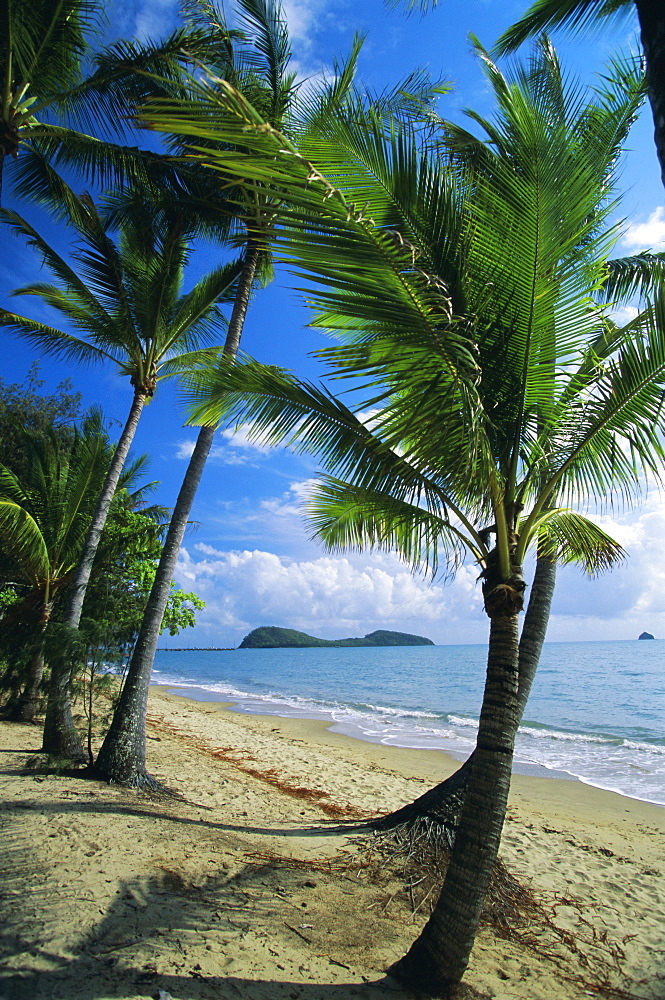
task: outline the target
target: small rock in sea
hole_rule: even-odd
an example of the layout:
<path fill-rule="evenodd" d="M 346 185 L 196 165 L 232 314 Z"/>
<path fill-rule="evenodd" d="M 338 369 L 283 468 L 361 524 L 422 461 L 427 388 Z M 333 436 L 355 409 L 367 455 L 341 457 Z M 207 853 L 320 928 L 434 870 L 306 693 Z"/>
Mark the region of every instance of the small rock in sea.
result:
<path fill-rule="evenodd" d="M 652 634 L 645 631 L 641 633 L 638 637 L 639 640 L 654 640 L 655 637 Z"/>

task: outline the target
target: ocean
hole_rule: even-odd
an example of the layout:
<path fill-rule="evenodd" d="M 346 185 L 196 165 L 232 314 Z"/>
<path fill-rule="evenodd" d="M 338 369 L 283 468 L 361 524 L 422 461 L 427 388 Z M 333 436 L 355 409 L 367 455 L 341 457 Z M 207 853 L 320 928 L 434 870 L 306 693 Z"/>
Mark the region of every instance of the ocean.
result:
<path fill-rule="evenodd" d="M 334 731 L 369 741 L 400 747 L 439 749 L 462 761 L 473 749 L 484 682 L 486 647 L 481 645 L 408 647 L 195 651 L 157 651 L 152 683 L 187 689 L 179 692 L 195 699 L 233 702 L 235 711 L 327 720 Z M 634 641 L 546 643 L 517 741 L 514 770 L 521 773 L 577 780 L 665 807 L 665 641 Z"/>

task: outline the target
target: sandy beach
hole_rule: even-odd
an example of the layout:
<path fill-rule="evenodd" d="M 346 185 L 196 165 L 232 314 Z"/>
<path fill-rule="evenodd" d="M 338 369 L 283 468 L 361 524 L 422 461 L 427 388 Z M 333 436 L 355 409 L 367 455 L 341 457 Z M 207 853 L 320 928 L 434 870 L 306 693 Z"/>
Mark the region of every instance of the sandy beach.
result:
<path fill-rule="evenodd" d="M 153 687 L 149 712 L 148 769 L 178 796 L 154 797 L 76 777 L 41 773 L 27 767 L 41 744 L 38 727 L 0 724 L 1 921 L 0 1000 L 135 1000 L 169 995 L 174 1000 L 345 1000 L 352 997 L 401 1000 L 411 996 L 384 974 L 387 967 L 405 952 L 426 918 L 433 894 L 423 899 L 396 863 L 385 867 L 370 838 L 334 831 L 339 822 L 383 813 L 411 799 L 452 771 L 456 765 L 439 752 L 394 749 L 330 733 L 323 722 L 242 715 L 216 703 L 192 701 Z M 500 854 L 508 869 L 529 888 L 538 905 L 531 918 L 509 931 L 487 923 L 479 935 L 465 982 L 482 997 L 571 1000 L 592 995 L 665 999 L 665 810 L 576 782 L 516 776 Z"/>

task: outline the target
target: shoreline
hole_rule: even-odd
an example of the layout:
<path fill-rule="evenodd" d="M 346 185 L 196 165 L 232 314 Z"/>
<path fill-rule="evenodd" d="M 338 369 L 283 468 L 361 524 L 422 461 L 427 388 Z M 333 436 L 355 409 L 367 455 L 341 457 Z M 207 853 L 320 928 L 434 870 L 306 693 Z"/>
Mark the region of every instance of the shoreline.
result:
<path fill-rule="evenodd" d="M 250 717 L 264 717 L 285 720 L 320 722 L 329 732 L 357 741 L 401 751 L 439 755 L 449 760 L 452 771 L 465 759 L 461 754 L 451 753 L 439 748 L 418 747 L 382 742 L 379 736 L 375 737 L 363 732 L 360 726 L 340 723 L 322 711 L 318 716 L 305 710 L 292 709 L 288 715 L 281 703 L 255 700 L 254 704 L 258 706 L 272 706 L 282 711 L 253 711 L 242 708 L 243 701 L 221 697 L 215 692 L 207 688 L 188 685 L 168 684 L 156 682 L 150 686 L 172 693 L 176 696 L 200 704 L 215 704 L 239 715 Z M 629 795 L 622 791 L 593 784 L 588 780 L 563 769 L 559 769 L 541 764 L 516 761 L 513 766 L 513 781 L 518 778 L 534 778 L 547 781 L 553 780 L 579 784 L 586 788 L 618 796 L 634 802 L 643 803 L 657 809 L 665 810 L 665 804 L 659 803 Z M 246 697 L 245 702 L 250 703 L 251 699 Z"/>
<path fill-rule="evenodd" d="M 384 973 L 416 937 L 428 913 L 429 897 L 413 902 L 398 868 L 372 867 L 373 838 L 350 836 L 338 824 L 386 812 L 424 792 L 458 765 L 440 751 L 400 749 L 330 731 L 326 721 L 232 712 L 228 703 L 194 701 L 155 685 L 150 688 L 148 716 L 148 770 L 176 796 L 150 796 L 77 776 L 24 770 L 39 749 L 41 734 L 36 726 L 0 723 L 0 850 L 4 874 L 0 895 L 4 951 L 0 963 L 0 996 L 22 1000 L 145 1000 L 163 990 L 175 1000 L 352 1000 L 413 1000 Z M 662 926 L 665 922 L 665 812 L 657 807 L 575 782 L 515 776 L 500 853 L 507 867 L 534 893 L 547 918 L 508 938 L 487 924 L 479 934 L 464 983 L 492 1000 L 578 1000 L 604 983 L 644 1000 L 662 1000 L 665 984 Z"/>

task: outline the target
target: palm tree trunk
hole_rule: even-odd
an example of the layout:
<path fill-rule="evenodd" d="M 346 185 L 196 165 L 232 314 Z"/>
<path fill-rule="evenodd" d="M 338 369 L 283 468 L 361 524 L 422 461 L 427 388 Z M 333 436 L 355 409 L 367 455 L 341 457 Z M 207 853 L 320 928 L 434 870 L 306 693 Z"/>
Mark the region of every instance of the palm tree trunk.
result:
<path fill-rule="evenodd" d="M 35 651 L 27 667 L 27 677 L 25 687 L 11 710 L 9 717 L 13 721 L 34 722 L 39 712 L 40 698 L 40 688 L 44 670 L 44 655 L 43 644 L 40 644 L 39 649 Z"/>
<path fill-rule="evenodd" d="M 518 707 L 518 614 L 501 614 L 491 618 L 487 676 L 474 759 L 456 839 L 440 897 L 424 929 L 407 954 L 390 971 L 410 988 L 432 995 L 452 996 L 465 971 L 476 935 L 485 898 L 498 852 L 509 792 L 514 742 L 519 722 Z"/>
<path fill-rule="evenodd" d="M 662 0 L 635 0 L 640 25 L 642 46 L 645 54 L 648 92 L 655 126 L 655 145 L 661 168 L 661 177 L 665 186 L 665 10 Z"/>
<path fill-rule="evenodd" d="M 556 561 L 539 553 L 537 559 L 529 600 L 521 632 L 519 652 L 518 712 L 520 721 L 522 720 L 540 660 L 549 622 L 551 608 L 556 582 Z"/>
<path fill-rule="evenodd" d="M 442 835 L 452 848 L 466 792 L 467 784 L 475 756 L 475 749 L 467 760 L 449 777 L 424 793 L 413 801 L 388 814 L 370 822 L 369 827 L 378 832 L 386 832 L 403 826 L 426 822 L 429 831 L 435 836 Z M 527 609 L 521 632 L 519 647 L 518 711 L 520 721 L 524 714 L 541 655 L 547 629 L 556 580 L 556 562 L 543 555 L 538 555 Z"/>
<path fill-rule="evenodd" d="M 216 427 L 202 427 L 178 496 L 150 596 L 119 703 L 95 764 L 95 772 L 105 780 L 134 787 L 153 786 L 157 783 L 146 772 L 145 751 L 146 742 L 145 723 L 149 685 L 154 657 L 178 556 L 193 503 L 214 436 Z M 248 242 L 224 349 L 225 354 L 233 356 L 237 353 L 260 253 L 258 244 Z"/>
<path fill-rule="evenodd" d="M 84 542 L 84 546 L 68 594 L 68 600 L 62 624 L 78 629 L 87 587 L 101 537 L 115 493 L 131 447 L 145 402 L 146 394 L 143 389 L 136 389 L 126 423 L 121 434 L 105 479 L 104 486 Z"/>
<path fill-rule="evenodd" d="M 215 427 L 202 427 L 177 499 L 140 630 L 119 701 L 94 767 L 99 776 L 111 782 L 135 787 L 156 785 L 145 769 L 145 721 L 148 693 L 154 656 L 178 556 L 195 496 L 215 434 Z"/>
<path fill-rule="evenodd" d="M 87 533 L 82 552 L 71 587 L 62 623 L 74 630 L 78 629 L 85 595 L 95 557 L 113 498 L 133 440 L 146 398 L 146 391 L 136 388 L 129 414 L 115 450 L 93 518 Z M 51 665 L 51 676 L 44 730 L 42 751 L 62 757 L 71 756 L 79 761 L 87 759 L 72 716 L 70 698 L 71 664 L 68 656 L 55 657 Z"/>

